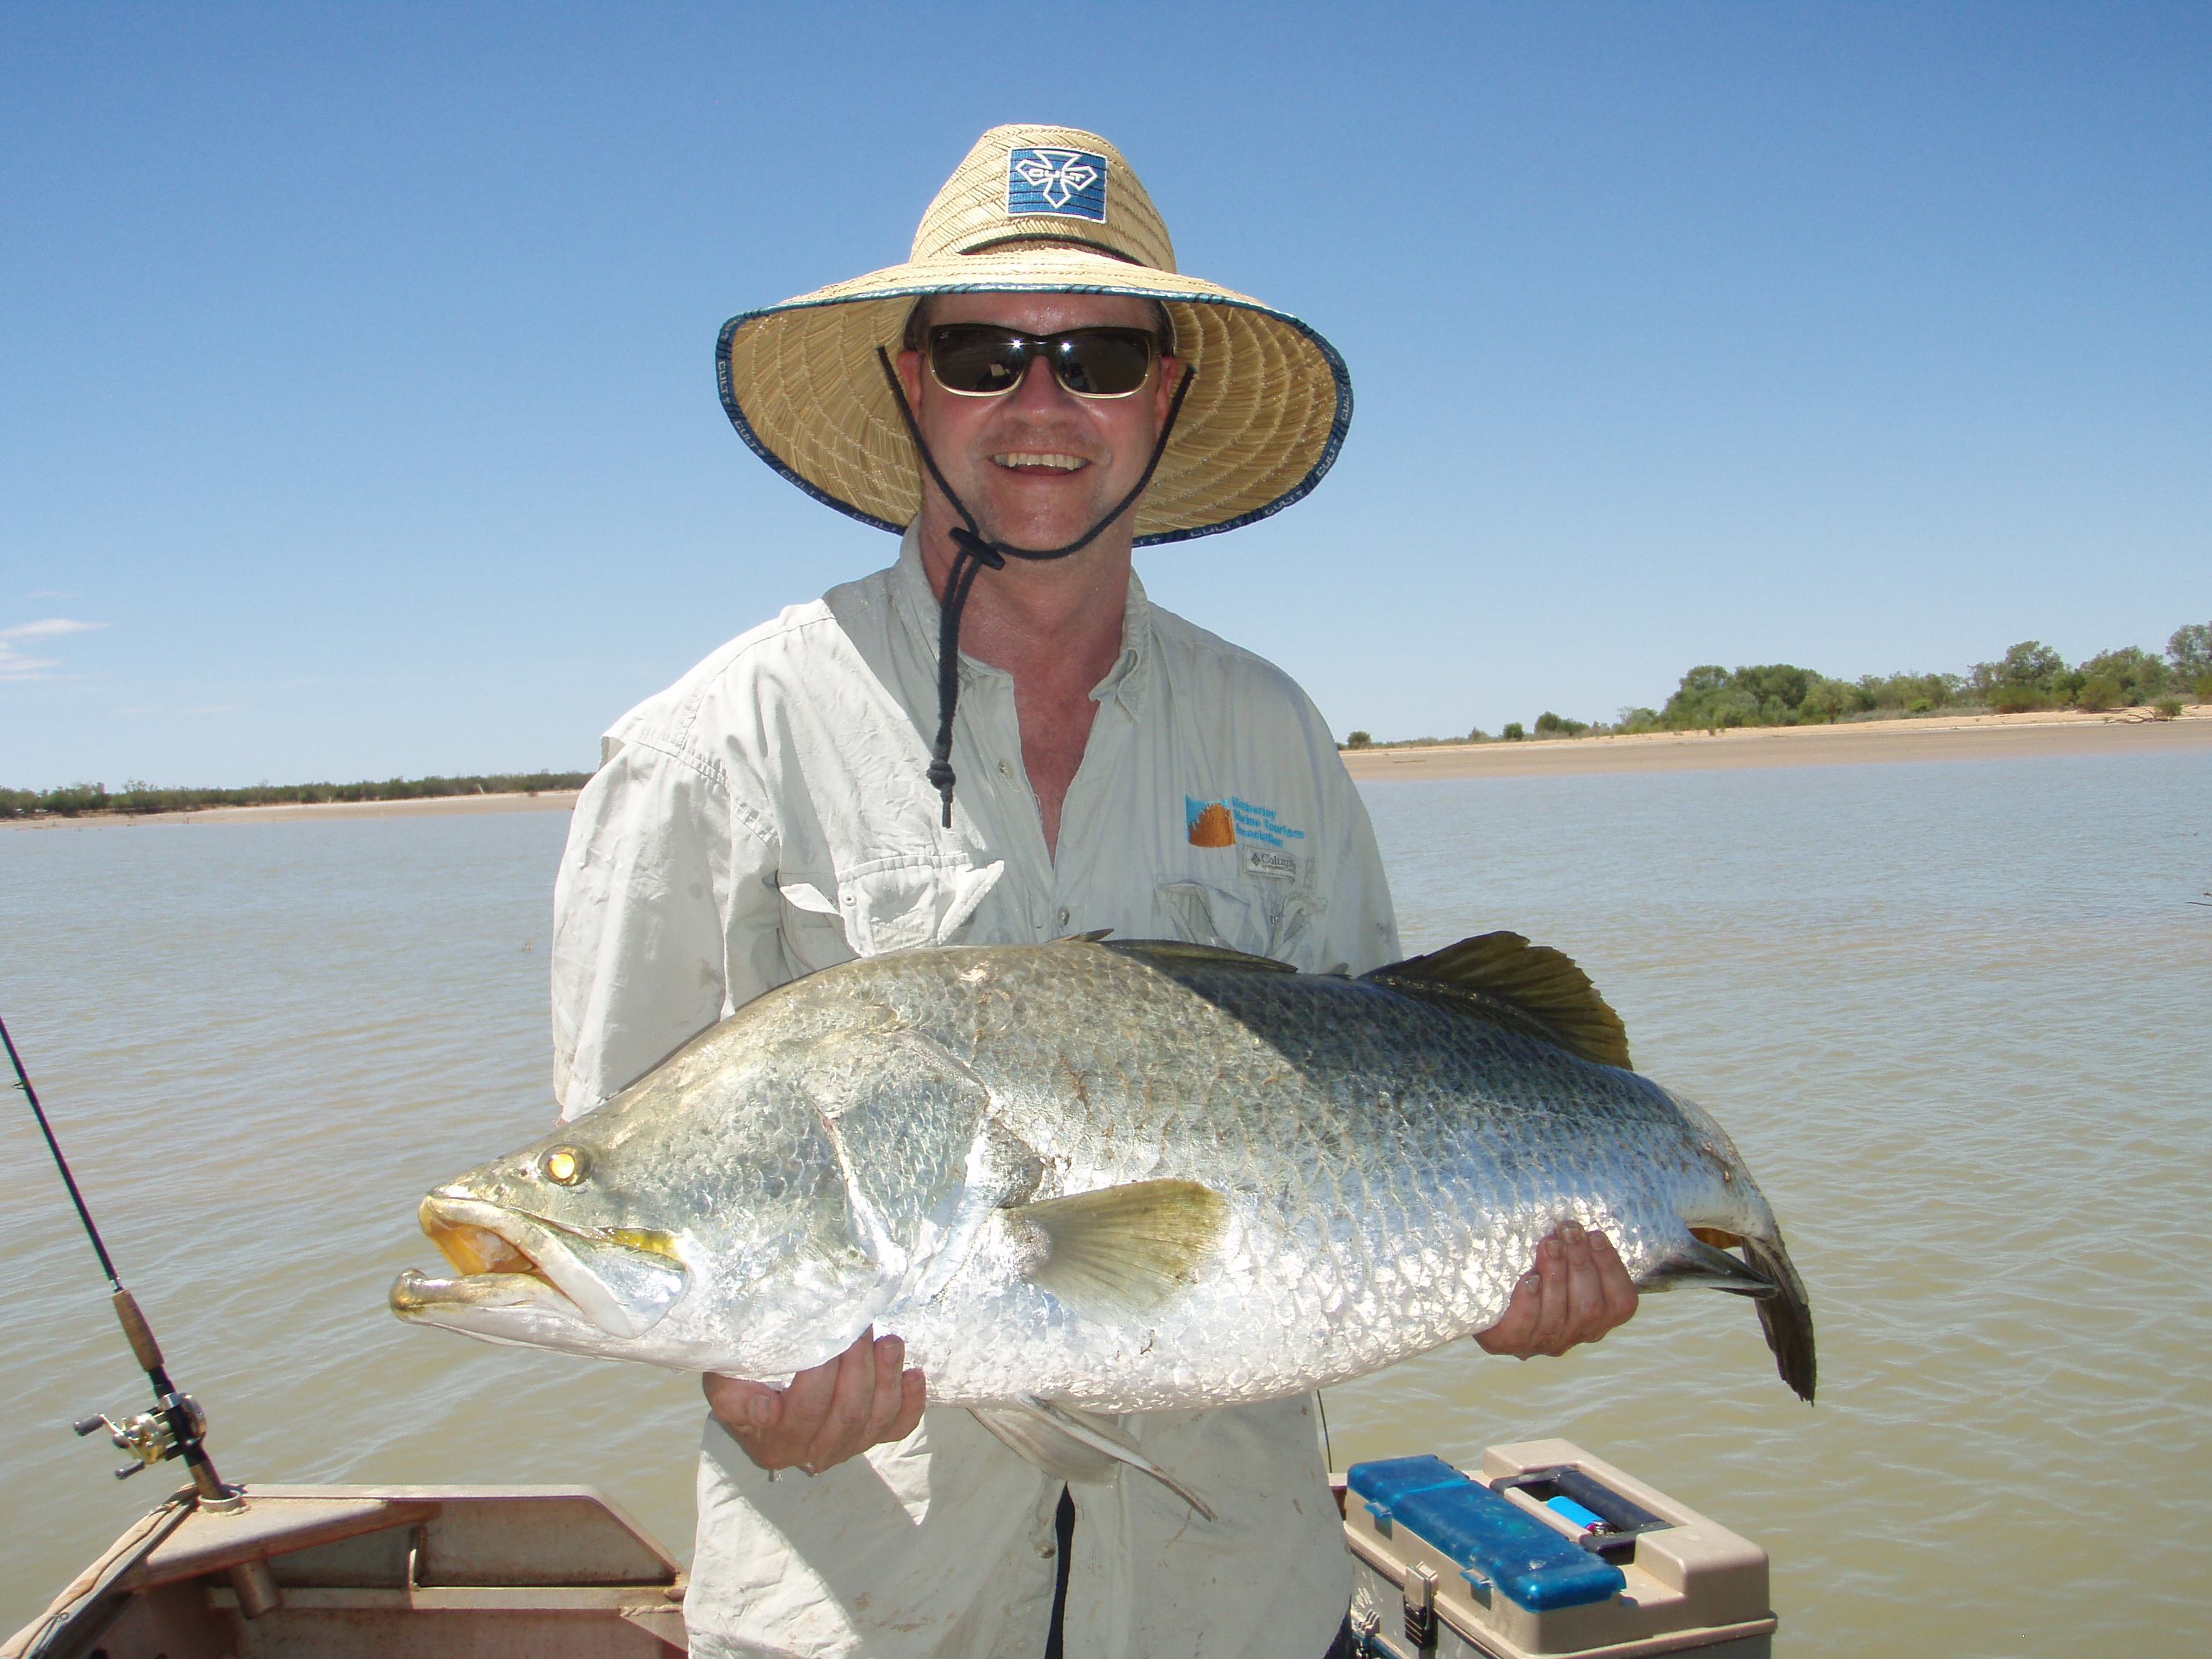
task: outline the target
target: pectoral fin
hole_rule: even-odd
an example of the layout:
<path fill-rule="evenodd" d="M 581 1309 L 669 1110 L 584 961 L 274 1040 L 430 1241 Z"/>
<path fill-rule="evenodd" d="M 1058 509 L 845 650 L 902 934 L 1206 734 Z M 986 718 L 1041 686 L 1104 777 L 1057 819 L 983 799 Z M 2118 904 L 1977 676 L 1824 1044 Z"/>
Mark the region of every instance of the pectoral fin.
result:
<path fill-rule="evenodd" d="M 1194 1182 L 1165 1179 L 1127 1184 L 1008 1209 L 1005 1213 L 1011 1226 L 1028 1232 L 1031 1255 L 1023 1275 L 1070 1306 L 1106 1319 L 1123 1319 L 1152 1312 L 1198 1279 L 1216 1254 L 1227 1224 L 1228 1205 L 1219 1194 Z"/>
<path fill-rule="evenodd" d="M 1109 1479 L 1115 1463 L 1125 1464 L 1160 1482 L 1210 1522 L 1217 1518 L 1209 1506 L 1150 1460 L 1109 1422 L 1073 1407 L 1034 1397 L 1024 1397 L 1017 1407 L 970 1408 L 975 1419 L 1023 1458 L 1066 1480 L 1080 1484 L 1102 1484 Z"/>

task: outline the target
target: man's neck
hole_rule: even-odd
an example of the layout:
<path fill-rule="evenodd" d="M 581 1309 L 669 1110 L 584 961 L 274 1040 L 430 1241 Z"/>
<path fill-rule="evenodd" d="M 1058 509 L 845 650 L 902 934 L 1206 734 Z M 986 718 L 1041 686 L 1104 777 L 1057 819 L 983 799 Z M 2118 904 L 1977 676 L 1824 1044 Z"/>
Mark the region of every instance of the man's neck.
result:
<path fill-rule="evenodd" d="M 1131 564 L 1131 536 L 1126 526 L 1115 526 L 1077 554 L 1049 561 L 1007 560 L 1004 569 L 978 572 L 961 619 L 961 648 L 964 653 L 1027 680 L 1047 684 L 1073 678 L 1085 694 L 1110 670 L 1120 653 Z M 932 590 L 941 601 L 954 555 L 950 532 L 957 518 L 924 510 L 920 526 L 921 553 Z"/>
<path fill-rule="evenodd" d="M 1024 765 L 1037 799 L 1048 848 L 1055 848 L 1061 805 L 1082 757 L 1096 707 L 1089 693 L 1110 672 L 1121 653 L 1131 564 L 1132 532 L 1125 520 L 1076 554 L 1050 561 L 1007 560 L 1005 569 L 979 571 L 961 618 L 961 649 L 967 654 L 1009 673 L 1014 681 Z M 958 520 L 933 499 L 924 507 L 920 526 L 921 552 L 932 591 L 942 600 L 954 553 L 949 532 Z"/>

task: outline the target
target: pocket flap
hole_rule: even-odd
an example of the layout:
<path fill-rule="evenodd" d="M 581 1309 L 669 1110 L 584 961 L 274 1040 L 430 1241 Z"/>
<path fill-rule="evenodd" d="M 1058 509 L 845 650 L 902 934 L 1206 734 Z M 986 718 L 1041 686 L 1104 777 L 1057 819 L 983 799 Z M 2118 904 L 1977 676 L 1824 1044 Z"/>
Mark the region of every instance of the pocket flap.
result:
<path fill-rule="evenodd" d="M 780 880 L 779 890 L 783 898 L 798 909 L 815 914 L 835 916 L 840 913 L 837 903 L 817 887 L 806 882 Z"/>
<path fill-rule="evenodd" d="M 861 868 L 839 882 L 840 910 L 851 948 L 863 957 L 952 943 L 974 917 L 977 908 L 1004 872 L 1003 860 L 977 869 L 961 860 L 901 860 L 887 867 Z"/>

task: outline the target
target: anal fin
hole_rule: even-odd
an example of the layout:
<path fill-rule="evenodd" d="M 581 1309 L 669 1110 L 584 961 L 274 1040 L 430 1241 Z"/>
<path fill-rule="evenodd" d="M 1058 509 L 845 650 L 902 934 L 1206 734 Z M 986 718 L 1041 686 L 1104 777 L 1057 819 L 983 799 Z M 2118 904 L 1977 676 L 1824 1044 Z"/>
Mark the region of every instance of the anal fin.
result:
<path fill-rule="evenodd" d="M 1083 1442 L 1075 1439 L 1034 1413 L 1020 1407 L 972 1407 L 969 1413 L 995 1437 L 1027 1462 L 1066 1481 L 1079 1484 L 1103 1484 L 1110 1480 L 1116 1460 Z"/>
<path fill-rule="evenodd" d="M 1020 1456 L 1063 1480 L 1079 1484 L 1102 1484 L 1110 1478 L 1115 1464 L 1124 1464 L 1162 1483 L 1210 1522 L 1218 1517 L 1204 1501 L 1149 1459 L 1111 1424 L 1080 1409 L 1027 1395 L 1017 1406 L 971 1407 L 971 1416 Z"/>

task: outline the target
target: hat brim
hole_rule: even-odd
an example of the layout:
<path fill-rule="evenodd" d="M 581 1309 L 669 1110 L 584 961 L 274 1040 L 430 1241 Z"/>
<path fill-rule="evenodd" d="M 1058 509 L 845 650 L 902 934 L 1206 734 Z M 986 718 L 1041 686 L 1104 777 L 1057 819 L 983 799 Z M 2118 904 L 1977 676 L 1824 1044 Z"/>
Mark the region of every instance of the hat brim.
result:
<path fill-rule="evenodd" d="M 891 267 L 729 319 L 717 343 L 718 378 L 724 407 L 740 436 L 765 461 L 817 499 L 872 526 L 899 532 L 920 513 L 919 459 L 874 355 L 878 347 L 896 353 L 914 302 L 925 295 L 975 291 L 1071 292 L 1126 295 L 1164 302 L 1174 322 L 1177 355 L 1195 375 L 1171 438 L 1135 518 L 1138 545 L 1180 540 L 1229 530 L 1273 514 L 1310 492 L 1334 462 L 1352 414 L 1351 383 L 1342 358 L 1323 337 L 1296 318 L 1206 281 L 1055 245 L 964 255 Z"/>

